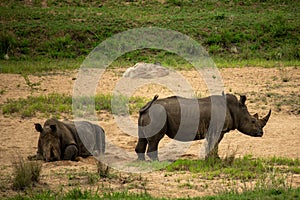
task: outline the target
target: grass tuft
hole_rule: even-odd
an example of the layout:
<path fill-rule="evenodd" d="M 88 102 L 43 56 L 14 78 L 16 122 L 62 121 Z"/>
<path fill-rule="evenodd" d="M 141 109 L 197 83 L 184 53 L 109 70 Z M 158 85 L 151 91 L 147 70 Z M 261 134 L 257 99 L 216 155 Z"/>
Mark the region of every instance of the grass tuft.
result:
<path fill-rule="evenodd" d="M 102 178 L 109 178 L 110 176 L 110 167 L 104 163 L 100 161 L 98 161 L 97 164 L 97 171 L 101 179 Z"/>
<path fill-rule="evenodd" d="M 13 189 L 18 190 L 23 190 L 34 185 L 35 182 L 36 184 L 39 180 L 42 167 L 41 163 L 37 162 L 27 161 L 25 159 L 21 158 L 19 160 L 13 163 L 14 173 L 13 185 Z"/>

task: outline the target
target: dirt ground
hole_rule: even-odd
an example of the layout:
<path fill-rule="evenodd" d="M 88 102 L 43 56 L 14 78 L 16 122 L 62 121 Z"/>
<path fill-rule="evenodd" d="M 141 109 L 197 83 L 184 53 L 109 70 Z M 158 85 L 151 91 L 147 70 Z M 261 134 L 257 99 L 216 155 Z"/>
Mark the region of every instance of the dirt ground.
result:
<path fill-rule="evenodd" d="M 256 68 L 246 67 L 242 68 L 230 68 L 218 69 L 224 84 L 225 93 L 246 94 L 248 109 L 251 114 L 258 113 L 260 117 L 266 115 L 269 109 L 272 109 L 272 115 L 264 130 L 264 136 L 260 138 L 253 138 L 234 131 L 226 134 L 219 147 L 219 156 L 224 157 L 231 152 L 236 152 L 237 157 L 251 154 L 255 157 L 269 157 L 274 156 L 300 159 L 300 96 L 299 92 L 300 80 L 300 69 L 295 67 L 285 68 Z M 189 173 L 157 171 L 146 173 L 128 173 L 120 171 L 114 171 L 118 178 L 106 179 L 100 179 L 95 182 L 92 175 L 97 173 L 96 161 L 91 157 L 76 162 L 64 161 L 46 163 L 42 161 L 42 171 L 40 183 L 36 188 L 40 190 L 50 189 L 57 191 L 64 191 L 75 187 L 79 187 L 99 192 L 118 191 L 126 190 L 136 192 L 146 191 L 154 196 L 165 197 L 191 197 L 215 194 L 224 191 L 228 188 L 240 189 L 245 186 L 238 181 L 226 182 L 222 179 L 207 180 L 196 174 Z M 11 189 L 12 167 L 14 161 L 35 154 L 37 150 L 38 133 L 34 129 L 33 123 L 43 123 L 46 119 L 42 117 L 22 118 L 18 116 L 4 116 L 1 111 L 0 118 L 0 184 L 0 198 L 18 194 Z M 78 71 L 68 71 L 56 73 L 50 73 L 39 76 L 28 76 L 31 86 L 21 75 L 11 74 L 0 74 L 0 104 L 4 103 L 9 99 L 25 98 L 31 95 L 44 95 L 52 93 L 56 93 L 72 95 Z M 98 113 L 99 124 L 105 129 L 108 140 L 122 149 L 133 153 L 137 138 L 127 134 L 117 125 L 113 116 L 106 112 Z M 97 93 L 111 93 L 120 79 L 125 69 L 108 69 L 102 76 L 97 89 Z M 191 84 L 197 96 L 203 97 L 209 94 L 208 89 L 202 77 L 195 71 L 178 71 Z M 152 98 L 156 93 L 161 97 L 169 96 L 173 93 L 167 88 L 158 84 L 138 87 L 132 95 Z M 192 142 L 190 148 L 181 157 L 193 159 L 199 158 L 201 141 Z M 294 175 L 292 185 L 300 187 L 300 179 L 299 175 Z M 161 143 L 160 148 L 171 141 L 166 138 Z M 134 115 L 130 118 L 135 123 L 138 116 Z M 253 187 L 255 183 L 248 183 L 249 187 Z"/>

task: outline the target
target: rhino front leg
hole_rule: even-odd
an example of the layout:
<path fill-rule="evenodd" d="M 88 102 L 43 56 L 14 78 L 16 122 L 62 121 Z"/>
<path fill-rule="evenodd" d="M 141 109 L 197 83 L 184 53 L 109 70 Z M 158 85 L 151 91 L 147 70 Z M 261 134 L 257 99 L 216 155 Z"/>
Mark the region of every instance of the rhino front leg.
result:
<path fill-rule="evenodd" d="M 76 145 L 72 144 L 72 145 L 67 146 L 64 152 L 63 159 L 64 160 L 70 160 L 75 161 L 77 156 L 78 156 L 78 149 Z"/>
<path fill-rule="evenodd" d="M 205 159 L 210 158 L 215 158 L 220 159 L 219 155 L 218 154 L 218 146 L 222 139 L 223 139 L 224 135 L 224 133 L 222 133 L 219 138 L 217 142 L 212 149 L 207 155 L 205 158 Z"/>
<path fill-rule="evenodd" d="M 139 137 L 138 142 L 136 146 L 135 151 L 136 152 L 138 156 L 138 160 L 145 160 L 145 153 L 147 145 L 147 139 L 145 138 L 140 138 Z"/>

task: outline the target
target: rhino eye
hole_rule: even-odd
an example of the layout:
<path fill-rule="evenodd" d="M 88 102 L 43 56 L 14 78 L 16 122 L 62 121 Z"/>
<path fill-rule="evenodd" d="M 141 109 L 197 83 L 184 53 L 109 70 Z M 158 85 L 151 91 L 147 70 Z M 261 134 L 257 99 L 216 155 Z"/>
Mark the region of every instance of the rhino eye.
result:
<path fill-rule="evenodd" d="M 253 118 L 251 122 L 254 124 L 255 124 L 256 120 L 254 119 Z"/>

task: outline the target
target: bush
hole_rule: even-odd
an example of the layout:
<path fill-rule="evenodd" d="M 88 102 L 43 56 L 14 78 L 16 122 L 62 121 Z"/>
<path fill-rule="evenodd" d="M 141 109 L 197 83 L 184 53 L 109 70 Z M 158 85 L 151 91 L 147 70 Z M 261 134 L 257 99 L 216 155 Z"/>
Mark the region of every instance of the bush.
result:
<path fill-rule="evenodd" d="M 24 159 L 22 158 L 17 161 L 13 163 L 14 173 L 13 185 L 13 189 L 18 190 L 24 190 L 25 188 L 33 186 L 33 184 L 38 182 L 39 180 L 40 175 L 42 166 L 41 163 L 37 162 L 27 161 Z"/>

